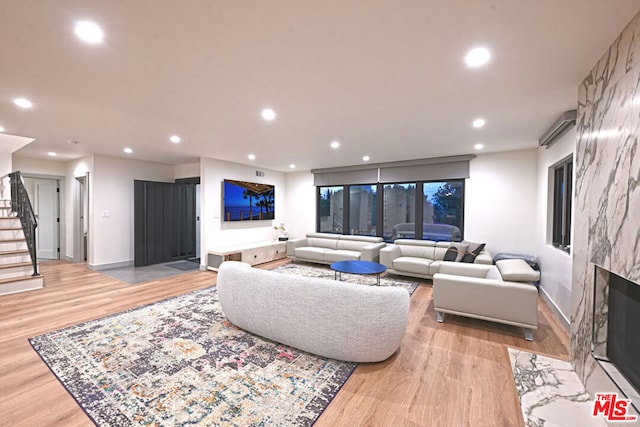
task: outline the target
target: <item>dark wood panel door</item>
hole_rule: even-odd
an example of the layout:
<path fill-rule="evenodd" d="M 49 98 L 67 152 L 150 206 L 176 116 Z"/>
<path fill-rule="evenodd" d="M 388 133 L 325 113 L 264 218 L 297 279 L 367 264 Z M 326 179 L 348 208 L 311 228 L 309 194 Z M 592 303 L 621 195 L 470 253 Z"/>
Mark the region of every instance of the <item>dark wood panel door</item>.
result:
<path fill-rule="evenodd" d="M 134 185 L 134 265 L 139 266 L 155 264 L 176 260 L 189 258 L 195 256 L 195 184 L 180 184 L 135 180 Z"/>

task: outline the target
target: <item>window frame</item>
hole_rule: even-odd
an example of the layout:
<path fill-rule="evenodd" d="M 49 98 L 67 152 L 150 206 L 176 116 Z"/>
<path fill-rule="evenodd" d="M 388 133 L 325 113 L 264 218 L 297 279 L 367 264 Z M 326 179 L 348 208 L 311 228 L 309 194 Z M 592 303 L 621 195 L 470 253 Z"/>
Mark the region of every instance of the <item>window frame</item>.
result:
<path fill-rule="evenodd" d="M 350 235 L 351 226 L 350 223 L 350 197 L 351 187 L 366 186 L 377 186 L 376 191 L 376 201 L 375 205 L 376 213 L 376 236 L 384 238 L 384 203 L 385 195 L 384 187 L 388 185 L 401 184 L 399 185 L 409 184 L 415 186 L 414 198 L 415 220 L 415 236 L 421 237 L 416 240 L 423 240 L 423 187 L 425 183 L 440 182 L 460 182 L 462 195 L 461 216 L 460 232 L 463 240 L 464 238 L 464 227 L 466 196 L 466 179 L 462 178 L 454 179 L 422 180 L 411 181 L 376 183 L 359 183 L 340 185 L 322 185 L 316 186 L 316 198 L 317 202 L 316 217 L 316 231 L 337 234 Z M 342 233 L 331 231 L 321 231 L 321 196 L 323 188 L 334 188 L 337 187 L 342 187 L 343 192 Z"/>
<path fill-rule="evenodd" d="M 569 254 L 571 253 L 572 225 L 573 178 L 573 154 L 550 167 L 550 176 L 554 177 L 550 188 L 552 193 L 550 211 L 551 235 L 551 245 Z"/>

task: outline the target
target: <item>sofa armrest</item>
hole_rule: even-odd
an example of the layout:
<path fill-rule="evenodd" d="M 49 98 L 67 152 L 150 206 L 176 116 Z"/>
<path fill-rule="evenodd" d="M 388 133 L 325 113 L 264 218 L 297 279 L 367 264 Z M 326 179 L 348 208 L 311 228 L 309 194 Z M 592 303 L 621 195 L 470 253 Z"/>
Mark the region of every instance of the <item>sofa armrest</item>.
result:
<path fill-rule="evenodd" d="M 445 261 L 441 261 L 438 272 L 444 274 L 454 275 L 468 277 L 485 278 L 488 272 L 494 266 L 490 265 L 468 263 Z"/>
<path fill-rule="evenodd" d="M 492 265 L 493 263 L 493 258 L 492 254 L 488 251 L 484 250 L 480 252 L 480 254 L 474 259 L 474 264 L 481 264 Z"/>
<path fill-rule="evenodd" d="M 380 260 L 379 262 L 384 265 L 388 268 L 391 268 L 393 264 L 393 260 L 401 256 L 401 250 L 399 246 L 394 244 L 386 246 L 379 251 Z"/>
<path fill-rule="evenodd" d="M 474 317 L 537 329 L 537 301 L 538 295 L 536 287 L 528 283 L 508 282 L 496 280 L 436 273 L 433 279 L 433 298 L 436 311 L 441 310 L 470 315 Z"/>
<path fill-rule="evenodd" d="M 380 256 L 380 250 L 386 246 L 386 243 L 382 242 L 368 245 L 363 247 L 361 253 L 361 260 L 376 262 L 379 262 Z"/>
<path fill-rule="evenodd" d="M 287 252 L 287 256 L 295 256 L 295 249 L 299 247 L 309 246 L 308 245 L 308 239 L 306 238 L 297 238 L 299 239 L 288 240 L 286 244 Z"/>

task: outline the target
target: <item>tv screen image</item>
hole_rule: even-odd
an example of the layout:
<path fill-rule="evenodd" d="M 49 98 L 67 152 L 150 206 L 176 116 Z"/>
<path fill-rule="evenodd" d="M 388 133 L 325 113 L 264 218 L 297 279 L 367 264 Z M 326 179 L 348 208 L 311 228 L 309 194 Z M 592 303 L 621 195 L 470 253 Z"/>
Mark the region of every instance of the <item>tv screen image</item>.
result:
<path fill-rule="evenodd" d="M 275 187 L 272 185 L 225 179 L 223 183 L 223 209 L 224 221 L 274 220 L 275 216 L 274 207 L 275 209 Z"/>

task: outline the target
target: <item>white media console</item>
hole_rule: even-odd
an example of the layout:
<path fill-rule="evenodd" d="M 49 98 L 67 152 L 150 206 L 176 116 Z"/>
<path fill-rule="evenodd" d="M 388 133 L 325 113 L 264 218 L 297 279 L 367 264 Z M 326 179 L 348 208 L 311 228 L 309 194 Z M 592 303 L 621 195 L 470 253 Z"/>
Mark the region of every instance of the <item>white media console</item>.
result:
<path fill-rule="evenodd" d="M 222 262 L 231 260 L 245 262 L 251 265 L 261 264 L 267 262 L 285 258 L 286 256 L 286 242 L 282 241 L 264 241 L 239 245 L 215 248 L 208 251 L 207 260 L 207 268 L 211 270 L 217 271 Z"/>

